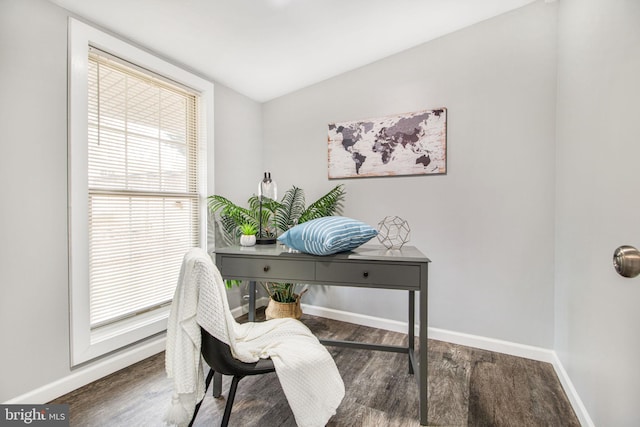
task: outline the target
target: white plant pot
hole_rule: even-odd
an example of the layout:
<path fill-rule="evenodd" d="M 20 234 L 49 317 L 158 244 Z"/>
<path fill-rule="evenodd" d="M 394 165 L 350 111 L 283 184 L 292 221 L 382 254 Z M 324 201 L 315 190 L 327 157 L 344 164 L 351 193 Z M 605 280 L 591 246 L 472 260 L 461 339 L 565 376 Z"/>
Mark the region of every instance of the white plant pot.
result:
<path fill-rule="evenodd" d="M 254 235 L 241 235 L 240 240 L 240 245 L 243 246 L 254 246 L 256 242 L 256 236 Z"/>

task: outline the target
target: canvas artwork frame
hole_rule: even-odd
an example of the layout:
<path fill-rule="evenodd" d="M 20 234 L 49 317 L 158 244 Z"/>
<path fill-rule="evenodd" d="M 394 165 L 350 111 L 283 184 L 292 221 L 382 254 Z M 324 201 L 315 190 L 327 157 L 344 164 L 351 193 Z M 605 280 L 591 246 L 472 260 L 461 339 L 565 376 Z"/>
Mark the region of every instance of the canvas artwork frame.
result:
<path fill-rule="evenodd" d="M 447 108 L 439 108 L 408 113 L 397 114 L 378 118 L 332 123 L 328 124 L 328 179 L 413 175 L 447 174 Z"/>

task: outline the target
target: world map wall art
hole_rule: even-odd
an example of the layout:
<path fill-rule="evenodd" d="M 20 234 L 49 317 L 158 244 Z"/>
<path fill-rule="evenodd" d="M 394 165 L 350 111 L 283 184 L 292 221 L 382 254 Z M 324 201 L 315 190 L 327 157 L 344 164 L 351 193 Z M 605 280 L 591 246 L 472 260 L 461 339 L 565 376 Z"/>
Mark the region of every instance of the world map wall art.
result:
<path fill-rule="evenodd" d="M 447 108 L 441 108 L 379 118 L 328 124 L 328 179 L 386 176 L 436 174 L 446 174 L 446 160 Z"/>

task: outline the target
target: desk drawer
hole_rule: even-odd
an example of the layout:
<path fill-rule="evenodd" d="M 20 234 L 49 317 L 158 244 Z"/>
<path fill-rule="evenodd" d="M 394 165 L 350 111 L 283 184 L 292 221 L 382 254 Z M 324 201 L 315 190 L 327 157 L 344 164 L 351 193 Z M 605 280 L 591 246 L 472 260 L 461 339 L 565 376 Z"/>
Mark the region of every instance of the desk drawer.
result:
<path fill-rule="evenodd" d="M 241 278 L 260 281 L 277 281 L 296 282 L 313 281 L 314 277 L 315 269 L 313 261 L 292 261 L 251 257 L 244 257 L 222 256 L 221 263 L 218 267 L 225 278 Z"/>
<path fill-rule="evenodd" d="M 316 266 L 316 280 L 320 282 L 352 283 L 356 284 L 369 285 L 375 285 L 396 286 L 400 288 L 414 287 L 418 289 L 420 285 L 420 265 L 406 265 L 374 263 L 357 263 L 351 262 L 347 263 L 335 262 L 318 262 Z"/>

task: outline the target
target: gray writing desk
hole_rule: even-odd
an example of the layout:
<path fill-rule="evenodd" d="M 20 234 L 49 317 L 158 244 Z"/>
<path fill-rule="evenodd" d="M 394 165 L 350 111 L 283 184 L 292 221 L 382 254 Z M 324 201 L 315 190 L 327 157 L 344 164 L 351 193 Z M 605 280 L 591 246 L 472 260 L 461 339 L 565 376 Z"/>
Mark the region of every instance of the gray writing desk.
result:
<path fill-rule="evenodd" d="M 245 247 L 236 246 L 216 249 L 215 257 L 216 265 L 225 279 L 249 280 L 250 284 L 249 293 L 249 321 L 255 320 L 255 281 L 267 281 L 336 286 L 359 287 L 404 290 L 408 291 L 408 347 L 387 346 L 348 341 L 321 340 L 322 344 L 374 350 L 408 353 L 409 373 L 418 372 L 417 381 L 419 389 L 419 416 L 421 425 L 427 425 L 427 311 L 428 265 L 430 260 L 415 247 L 406 246 L 399 250 L 388 250 L 382 246 L 372 246 L 366 245 L 352 251 L 328 256 L 317 256 L 300 253 L 293 253 L 280 244 Z M 419 313 L 418 360 L 414 357 L 415 291 L 419 291 Z"/>

